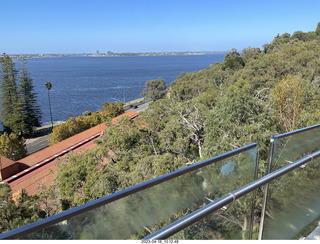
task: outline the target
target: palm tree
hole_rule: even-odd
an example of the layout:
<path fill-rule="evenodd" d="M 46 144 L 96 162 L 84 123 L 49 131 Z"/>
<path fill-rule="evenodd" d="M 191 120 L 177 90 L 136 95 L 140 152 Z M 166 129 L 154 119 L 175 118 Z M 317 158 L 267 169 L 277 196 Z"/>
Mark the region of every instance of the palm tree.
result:
<path fill-rule="evenodd" d="M 49 102 L 50 114 L 52 127 L 53 130 L 53 126 L 52 115 L 51 106 L 49 92 L 52 87 L 51 81 L 50 83 L 49 81 L 45 83 L 45 87 L 47 88 L 48 92 L 48 98 Z"/>

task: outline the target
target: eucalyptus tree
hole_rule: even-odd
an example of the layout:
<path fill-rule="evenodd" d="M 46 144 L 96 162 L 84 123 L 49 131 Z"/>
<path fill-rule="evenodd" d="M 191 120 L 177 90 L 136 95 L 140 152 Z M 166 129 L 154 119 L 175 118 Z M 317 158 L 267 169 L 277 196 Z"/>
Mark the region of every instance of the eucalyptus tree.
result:
<path fill-rule="evenodd" d="M 320 21 L 317 25 L 316 31 L 315 32 L 317 36 L 320 36 Z"/>
<path fill-rule="evenodd" d="M 238 49 L 232 48 L 232 50 L 225 54 L 224 61 L 225 61 L 231 58 L 235 57 L 239 57 L 240 55 L 238 51 L 236 50 Z"/>
<path fill-rule="evenodd" d="M 148 99 L 150 99 L 153 101 L 157 100 L 161 98 L 165 95 L 166 85 L 164 79 L 159 78 L 157 79 L 148 81 L 145 83 L 146 87 L 141 93 L 141 95 Z"/>
<path fill-rule="evenodd" d="M 5 184 L 0 184 L 0 201 L 1 205 L 0 218 L 0 233 L 6 232 L 11 230 L 31 223 L 39 220 L 44 217 L 43 212 L 40 207 L 38 203 L 36 198 L 28 195 L 24 189 L 22 191 L 20 195 L 14 201 L 12 195 L 12 191 L 10 187 L 7 183 L 3 183 Z"/>

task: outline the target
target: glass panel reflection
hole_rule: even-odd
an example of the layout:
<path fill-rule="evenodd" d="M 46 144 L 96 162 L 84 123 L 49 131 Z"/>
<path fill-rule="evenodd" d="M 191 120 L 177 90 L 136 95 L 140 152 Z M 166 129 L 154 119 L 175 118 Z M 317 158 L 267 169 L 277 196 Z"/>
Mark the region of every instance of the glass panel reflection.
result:
<path fill-rule="evenodd" d="M 313 230 L 307 227 L 320 218 L 320 159 L 315 159 L 302 168 L 297 169 L 283 176 L 274 182 L 270 184 L 269 193 L 267 204 L 266 218 L 264 228 L 263 239 L 299 239 L 308 235 Z"/>
<path fill-rule="evenodd" d="M 254 180 L 257 163 L 257 155 L 258 147 L 253 148 L 212 164 L 193 171 L 186 174 L 138 192 L 77 216 L 61 222 L 53 226 L 46 228 L 23 237 L 22 239 L 119 239 L 141 239 L 196 210 L 238 188 Z M 243 210 L 248 210 L 245 205 Z"/>
<path fill-rule="evenodd" d="M 263 239 L 298 239 L 307 234 L 308 225 L 320 218 L 320 194 L 319 190 L 320 183 L 319 160 L 313 160 L 306 166 L 298 169 L 283 176 L 269 185 L 266 209 L 266 215 L 264 223 Z M 274 139 L 274 149 L 272 159 L 271 172 L 272 172 L 312 153 L 320 150 L 320 126 L 314 128 L 281 138 Z"/>
<path fill-rule="evenodd" d="M 250 240 L 250 229 L 252 225 L 251 221 L 252 213 L 253 194 L 247 194 L 234 202 L 230 205 L 223 208 L 215 212 L 195 223 L 186 228 L 172 236 L 168 239 L 179 240 Z"/>
<path fill-rule="evenodd" d="M 274 149 L 272 157 L 272 163 L 271 172 L 272 172 L 288 164 L 304 157 L 305 156 L 310 154 L 320 149 L 320 126 L 312 129 L 295 134 L 284 137 L 274 139 Z"/>

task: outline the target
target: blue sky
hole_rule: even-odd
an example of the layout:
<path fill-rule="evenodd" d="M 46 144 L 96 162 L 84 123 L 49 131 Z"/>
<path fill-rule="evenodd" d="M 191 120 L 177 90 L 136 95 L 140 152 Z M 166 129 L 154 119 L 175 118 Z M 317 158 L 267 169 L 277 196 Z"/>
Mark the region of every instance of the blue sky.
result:
<path fill-rule="evenodd" d="M 0 53 L 91 53 L 97 50 L 101 52 L 111 51 L 116 52 L 186 51 L 210 51 L 229 50 L 233 48 L 240 50 L 249 46 L 254 47 L 260 47 L 264 44 L 270 42 L 277 34 L 290 33 L 299 30 L 306 32 L 314 31 L 320 19 L 320 0 L 205 0 L 85 0 L 0 0 Z"/>

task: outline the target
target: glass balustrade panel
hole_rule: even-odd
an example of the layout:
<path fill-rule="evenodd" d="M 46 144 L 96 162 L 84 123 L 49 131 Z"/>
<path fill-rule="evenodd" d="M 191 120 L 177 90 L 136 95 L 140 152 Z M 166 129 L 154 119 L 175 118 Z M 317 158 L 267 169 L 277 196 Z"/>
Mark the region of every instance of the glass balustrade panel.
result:
<path fill-rule="evenodd" d="M 282 177 L 269 185 L 266 209 L 266 215 L 263 228 L 263 239 L 295 239 L 301 237 L 305 228 L 316 219 L 312 212 L 318 216 L 320 212 L 312 206 L 317 203 L 316 198 L 320 199 L 318 192 L 320 184 L 320 174 L 316 172 L 318 168 L 318 161 L 313 161 L 306 167 L 302 169 L 301 168 Z M 271 166 L 271 173 L 276 170 L 304 157 L 316 151 L 320 150 L 320 126 L 315 128 L 291 135 L 275 139 Z M 308 218 L 301 218 L 302 215 Z"/>
<path fill-rule="evenodd" d="M 320 215 L 320 159 L 318 158 L 310 162 L 306 165 L 291 172 L 286 174 L 269 185 L 269 192 L 267 202 L 266 218 L 264 225 L 263 239 L 300 239 L 307 236 L 319 223 Z"/>
<path fill-rule="evenodd" d="M 290 163 L 302 158 L 307 155 L 319 150 L 320 148 L 320 126 L 312 129 L 308 130 L 295 134 L 284 137 L 274 139 L 274 148 L 272 156 L 271 154 L 272 159 L 272 163 L 271 172 L 272 172 Z"/>
<path fill-rule="evenodd" d="M 177 220 L 236 189 L 254 180 L 257 163 L 257 154 L 258 148 L 254 147 L 238 154 L 212 164 L 193 171 L 186 174 L 143 190 L 69 219 L 54 225 L 32 233 L 25 236 L 20 239 L 118 239 L 122 240 L 127 239 L 141 239 Z M 251 206 L 245 206 L 241 209 L 248 211 Z"/>
<path fill-rule="evenodd" d="M 169 238 L 167 239 L 176 240 L 250 240 L 250 228 L 258 224 L 257 218 L 252 218 L 253 211 L 252 207 L 253 201 L 253 194 L 247 194 L 234 202 L 218 210 L 177 233 Z M 257 239 L 257 231 L 254 232 L 253 239 Z M 252 221 L 256 221 L 255 225 L 253 225 Z"/>

